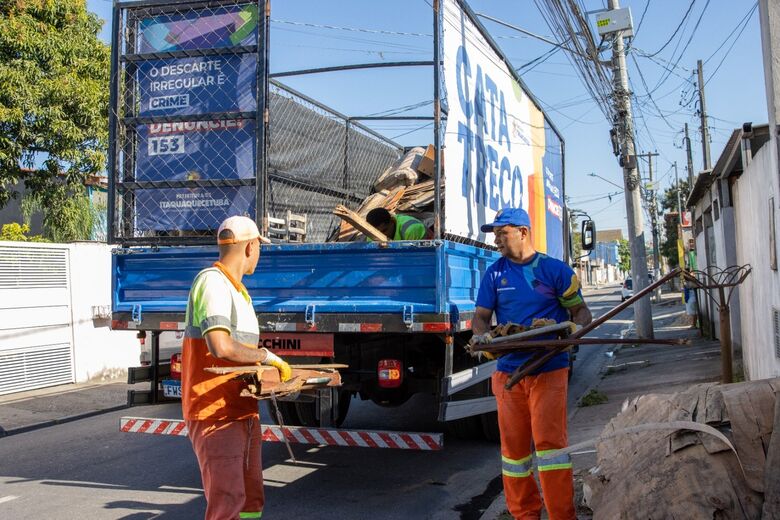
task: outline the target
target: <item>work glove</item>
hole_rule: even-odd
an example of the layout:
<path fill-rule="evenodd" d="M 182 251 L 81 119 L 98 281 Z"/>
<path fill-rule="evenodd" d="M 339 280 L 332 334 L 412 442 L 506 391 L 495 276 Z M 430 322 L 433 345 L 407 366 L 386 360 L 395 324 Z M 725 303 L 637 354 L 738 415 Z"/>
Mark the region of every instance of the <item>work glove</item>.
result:
<path fill-rule="evenodd" d="M 285 382 L 292 378 L 292 370 L 289 364 L 284 361 L 283 359 L 264 348 L 261 350 L 265 350 L 266 354 L 265 360 L 261 363 L 264 365 L 272 366 L 278 370 L 281 382 Z"/>
<path fill-rule="evenodd" d="M 486 345 L 492 342 L 493 338 L 490 332 L 486 332 L 481 334 L 474 334 L 471 338 L 469 342 L 470 345 Z"/>
<path fill-rule="evenodd" d="M 490 332 L 486 332 L 481 334 L 474 334 L 469 342 L 469 346 L 482 345 L 486 345 L 492 343 L 493 337 Z M 475 352 L 470 349 L 469 350 L 472 356 L 472 357 L 476 357 L 481 360 L 483 359 L 494 360 L 498 357 L 494 354 L 483 351 L 479 351 Z"/>

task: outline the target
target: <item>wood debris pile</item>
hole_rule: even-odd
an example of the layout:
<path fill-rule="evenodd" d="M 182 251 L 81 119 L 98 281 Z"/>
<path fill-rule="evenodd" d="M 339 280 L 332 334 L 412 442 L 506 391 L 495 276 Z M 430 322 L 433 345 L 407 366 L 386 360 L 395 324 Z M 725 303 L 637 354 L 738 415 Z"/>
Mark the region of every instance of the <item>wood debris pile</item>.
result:
<path fill-rule="evenodd" d="M 626 402 L 623 411 L 606 426 L 597 443 L 597 465 L 585 479 L 584 488 L 585 501 L 597 518 L 642 518 L 647 519 L 694 518 L 737 519 L 780 519 L 780 378 L 728 385 L 708 384 L 697 385 L 679 393 L 668 395 L 645 395 Z M 667 424 L 673 421 L 690 421 L 713 427 L 727 437 L 736 452 L 714 435 L 689 429 L 670 431 Z M 616 433 L 631 427 L 648 430 L 632 433 Z M 643 425 L 654 425 L 655 429 Z"/>
<path fill-rule="evenodd" d="M 381 174 L 373 186 L 374 193 L 367 197 L 355 211 L 360 219 L 351 218 L 343 220 L 337 232 L 328 241 L 346 242 L 365 239 L 365 235 L 360 228 L 365 226 L 364 218 L 373 209 L 382 207 L 394 214 L 401 213 L 419 218 L 429 229 L 433 227 L 434 196 L 435 192 L 434 179 L 434 147 L 430 145 L 425 149 L 421 147 L 413 148 Z M 347 214 L 341 209 L 333 212 L 341 217 Z M 444 183 L 442 179 L 441 186 L 443 191 Z"/>

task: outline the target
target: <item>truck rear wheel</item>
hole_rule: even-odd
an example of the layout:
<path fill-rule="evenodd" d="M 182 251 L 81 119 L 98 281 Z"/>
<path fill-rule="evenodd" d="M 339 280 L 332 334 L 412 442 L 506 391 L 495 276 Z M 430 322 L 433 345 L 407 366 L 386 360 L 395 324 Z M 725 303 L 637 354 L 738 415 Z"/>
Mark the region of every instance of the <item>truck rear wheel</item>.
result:
<path fill-rule="evenodd" d="M 290 403 L 295 405 L 295 409 L 300 425 L 313 428 L 320 427 L 321 423 L 317 418 L 317 409 L 319 402 L 315 400 L 314 402 L 302 402 Z M 352 397 L 351 392 L 347 391 L 340 391 L 339 394 L 337 414 L 334 423 L 335 426 L 341 426 L 347 415 Z"/>
<path fill-rule="evenodd" d="M 300 420 L 296 408 L 296 402 L 278 401 L 277 404 L 285 426 L 301 426 L 303 425 Z M 275 424 L 279 425 L 279 420 L 277 416 L 276 410 L 272 401 L 266 401 L 268 413 Z"/>

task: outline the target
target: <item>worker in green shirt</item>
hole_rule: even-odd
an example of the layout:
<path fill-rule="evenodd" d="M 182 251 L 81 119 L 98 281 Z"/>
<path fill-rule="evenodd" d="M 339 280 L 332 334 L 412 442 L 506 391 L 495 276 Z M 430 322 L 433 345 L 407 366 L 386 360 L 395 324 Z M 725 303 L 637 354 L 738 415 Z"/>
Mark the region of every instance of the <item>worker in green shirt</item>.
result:
<path fill-rule="evenodd" d="M 421 240 L 426 238 L 427 230 L 425 226 L 419 219 L 406 215 L 398 214 L 393 216 L 386 208 L 375 208 L 366 215 L 366 221 L 384 234 L 392 240 Z"/>

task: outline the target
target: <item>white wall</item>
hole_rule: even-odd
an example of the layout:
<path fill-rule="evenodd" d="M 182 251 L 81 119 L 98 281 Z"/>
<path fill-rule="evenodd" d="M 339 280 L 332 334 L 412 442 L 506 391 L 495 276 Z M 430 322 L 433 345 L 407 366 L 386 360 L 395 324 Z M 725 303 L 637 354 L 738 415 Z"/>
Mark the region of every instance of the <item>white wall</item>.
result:
<path fill-rule="evenodd" d="M 83 242 L 71 244 L 71 275 L 75 373 L 77 382 L 104 380 L 125 375 L 127 367 L 139 365 L 139 341 L 133 331 L 112 331 L 109 327 L 111 318 L 93 319 L 93 306 L 107 306 L 110 310 L 111 298 L 111 247 L 102 243 Z"/>
<path fill-rule="evenodd" d="M 739 264 L 751 264 L 753 271 L 740 288 L 743 349 L 746 375 L 751 380 L 780 376 L 780 361 L 775 354 L 772 324 L 772 308 L 780 309 L 780 274 L 769 266 L 769 199 L 773 196 L 775 201 L 776 229 L 780 230 L 778 219 L 778 186 L 776 149 L 772 141 L 760 149 L 749 166 L 736 183 L 734 189 L 737 256 Z"/>

